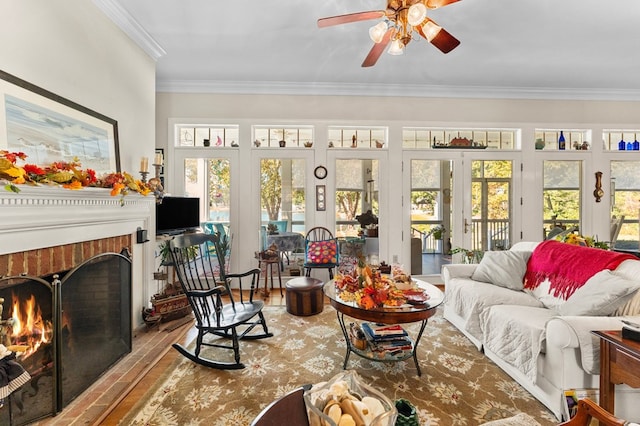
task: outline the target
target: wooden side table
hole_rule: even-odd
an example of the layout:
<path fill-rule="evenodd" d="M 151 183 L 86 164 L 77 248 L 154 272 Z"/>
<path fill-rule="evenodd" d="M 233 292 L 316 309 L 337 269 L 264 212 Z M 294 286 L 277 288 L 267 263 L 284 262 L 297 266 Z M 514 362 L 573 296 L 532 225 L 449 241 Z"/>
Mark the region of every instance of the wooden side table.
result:
<path fill-rule="evenodd" d="M 634 388 L 640 388 L 640 342 L 628 339 L 621 338 L 621 331 L 593 331 L 592 333 L 600 338 L 600 386 L 599 405 L 610 413 L 614 414 L 615 396 L 615 384 L 625 384 Z"/>
<path fill-rule="evenodd" d="M 269 296 L 269 291 L 268 286 L 269 276 L 271 279 L 271 290 L 273 290 L 273 283 L 274 265 L 277 272 L 280 294 L 282 297 L 283 295 L 282 282 L 280 268 L 280 257 L 274 258 L 259 258 L 259 268 L 261 269 L 263 264 L 265 265 L 264 288 L 264 294 L 265 298 Z"/>

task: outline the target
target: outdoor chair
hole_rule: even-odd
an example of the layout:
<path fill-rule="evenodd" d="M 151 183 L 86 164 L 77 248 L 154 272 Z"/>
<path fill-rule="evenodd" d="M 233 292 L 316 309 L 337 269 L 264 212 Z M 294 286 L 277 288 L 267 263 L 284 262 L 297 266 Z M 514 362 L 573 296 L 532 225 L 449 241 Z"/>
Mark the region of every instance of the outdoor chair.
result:
<path fill-rule="evenodd" d="M 590 426 L 592 418 L 597 419 L 601 426 L 622 426 L 628 423 L 624 420 L 616 417 L 607 411 L 606 411 L 593 401 L 587 398 L 578 400 L 578 408 L 575 416 L 568 421 L 560 424 L 559 426 Z"/>
<path fill-rule="evenodd" d="M 305 237 L 305 258 L 303 266 L 305 272 L 305 276 L 310 277 L 312 269 L 328 269 L 330 279 L 333 279 L 333 271 L 338 265 L 338 244 L 332 233 L 327 228 L 321 227 L 314 227 L 309 230 Z"/>
<path fill-rule="evenodd" d="M 173 345 L 181 354 L 196 363 L 209 367 L 221 369 L 240 369 L 245 367 L 240 361 L 239 341 L 243 339 L 260 339 L 273 336 L 269 333 L 262 310 L 265 302 L 252 299 L 259 284 L 260 269 L 255 269 L 242 273 L 226 273 L 224 251 L 221 246 L 218 234 L 187 234 L 174 237 L 169 243 L 174 267 L 183 291 L 188 300 L 193 312 L 198 333 L 194 350 L 192 351 L 178 344 Z M 233 351 L 233 361 L 225 360 L 225 351 L 209 350 L 205 347 L 228 349 Z M 231 288 L 231 283 L 236 283 L 239 290 L 239 301 L 235 301 Z M 211 359 L 200 354 L 204 348 L 206 352 L 216 352 L 216 359 Z M 243 294 L 243 285 L 249 284 L 248 301 Z M 215 337 L 204 340 L 209 334 Z"/>

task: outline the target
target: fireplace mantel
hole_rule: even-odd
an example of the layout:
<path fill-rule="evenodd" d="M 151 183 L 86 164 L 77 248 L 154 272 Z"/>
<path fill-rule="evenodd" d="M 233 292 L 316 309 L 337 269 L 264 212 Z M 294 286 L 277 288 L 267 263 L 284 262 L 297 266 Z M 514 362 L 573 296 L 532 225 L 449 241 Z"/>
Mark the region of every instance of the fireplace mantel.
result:
<path fill-rule="evenodd" d="M 124 197 L 111 196 L 109 189 L 93 188 L 86 188 L 79 190 L 69 190 L 64 188 L 43 186 L 33 187 L 22 185 L 20 193 L 0 192 L 0 254 L 4 254 L 113 236 L 135 231 L 138 226 L 147 229 L 152 225 L 150 220 L 154 214 L 155 201 L 153 197 L 144 197 L 138 194 L 130 194 Z"/>
<path fill-rule="evenodd" d="M 125 196 L 110 196 L 110 189 L 94 188 L 84 188 L 80 190 L 70 190 L 60 187 L 19 185 L 20 193 L 14 193 L 0 189 L 0 255 L 23 252 L 45 248 L 101 239 L 128 234 L 133 236 L 132 241 L 136 242 L 135 235 L 137 229 L 155 230 L 155 199 L 152 195 L 145 197 L 133 192 Z M 155 244 L 151 243 L 133 244 L 132 251 L 132 271 L 133 275 L 132 314 L 135 324 L 141 324 L 140 311 L 148 305 L 151 291 L 150 287 L 154 268 L 154 254 Z"/>

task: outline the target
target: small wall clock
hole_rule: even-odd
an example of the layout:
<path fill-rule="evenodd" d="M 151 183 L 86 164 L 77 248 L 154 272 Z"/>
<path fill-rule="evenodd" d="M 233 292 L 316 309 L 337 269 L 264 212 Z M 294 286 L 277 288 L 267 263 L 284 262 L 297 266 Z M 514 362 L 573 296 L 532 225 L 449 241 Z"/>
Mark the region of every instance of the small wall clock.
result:
<path fill-rule="evenodd" d="M 317 179 L 325 179 L 327 175 L 327 169 L 323 166 L 319 166 L 314 169 L 314 174 Z"/>

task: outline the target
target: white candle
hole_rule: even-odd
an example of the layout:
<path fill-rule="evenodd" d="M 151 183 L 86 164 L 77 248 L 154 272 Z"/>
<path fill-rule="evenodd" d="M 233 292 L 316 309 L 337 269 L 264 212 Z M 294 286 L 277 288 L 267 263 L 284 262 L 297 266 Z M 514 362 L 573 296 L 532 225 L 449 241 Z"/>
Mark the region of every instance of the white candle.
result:
<path fill-rule="evenodd" d="M 163 155 L 160 153 L 156 153 L 155 156 L 154 164 L 157 165 L 162 165 L 163 163 Z"/>
<path fill-rule="evenodd" d="M 143 172 L 148 172 L 148 159 L 147 157 L 143 157 L 141 158 L 140 167 L 140 171 Z"/>

